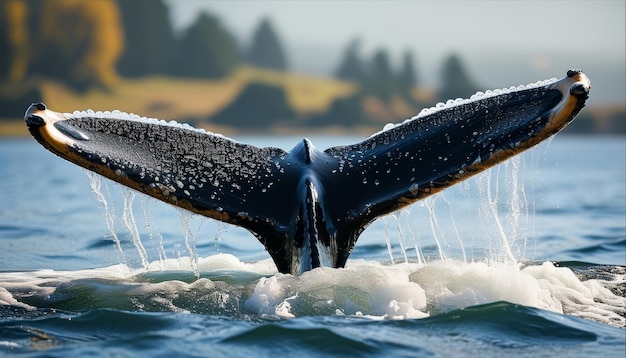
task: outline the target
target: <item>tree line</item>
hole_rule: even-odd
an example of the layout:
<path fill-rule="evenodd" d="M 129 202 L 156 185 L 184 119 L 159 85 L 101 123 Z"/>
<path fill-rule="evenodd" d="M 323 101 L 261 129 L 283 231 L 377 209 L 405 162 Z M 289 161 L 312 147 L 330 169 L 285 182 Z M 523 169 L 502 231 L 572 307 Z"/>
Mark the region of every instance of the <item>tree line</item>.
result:
<path fill-rule="evenodd" d="M 190 26 L 180 34 L 176 34 L 170 21 L 169 10 L 162 0 L 41 1 L 37 0 L 5 0 L 0 3 L 0 104 L 4 113 L 22 97 L 28 97 L 29 102 L 40 95 L 31 79 L 42 77 L 60 80 L 80 93 L 93 88 L 113 90 L 119 77 L 134 78 L 155 75 L 195 78 L 217 79 L 226 77 L 242 64 L 283 71 L 289 70 L 287 54 L 269 18 L 262 20 L 252 35 L 252 40 L 247 48 L 242 47 L 217 16 L 206 12 L 200 14 Z M 397 71 L 392 68 L 389 54 L 383 49 L 376 51 L 369 60 L 360 54 L 360 40 L 353 40 L 347 45 L 334 76 L 357 83 L 359 90 L 352 97 L 337 99 L 326 113 L 309 120 L 319 125 L 336 123 L 353 124 L 368 122 L 362 104 L 364 96 L 376 96 L 386 103 L 397 95 L 418 108 L 425 104 L 417 102 L 410 92 L 419 84 L 419 77 L 414 67 L 414 54 L 408 50 L 403 54 L 401 67 Z M 230 106 L 255 106 L 255 101 L 261 104 L 282 116 L 293 114 L 286 101 L 283 89 L 267 84 L 251 83 Z M 467 75 L 458 56 L 449 56 L 442 69 L 440 98 L 468 97 L 478 89 Z M 212 119 L 219 123 L 233 123 L 238 122 L 227 115 L 241 114 L 241 109 L 227 108 Z M 266 124 L 273 118 L 266 118 L 256 125 Z M 24 108 L 21 102 L 16 111 L 23 112 Z"/>

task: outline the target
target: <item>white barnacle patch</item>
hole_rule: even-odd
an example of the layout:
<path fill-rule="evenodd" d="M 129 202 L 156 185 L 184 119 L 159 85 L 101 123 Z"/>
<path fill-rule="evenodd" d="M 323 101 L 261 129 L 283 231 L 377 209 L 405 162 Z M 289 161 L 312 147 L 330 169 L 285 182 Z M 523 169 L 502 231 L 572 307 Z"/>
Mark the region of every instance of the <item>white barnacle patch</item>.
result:
<path fill-rule="evenodd" d="M 163 196 L 167 197 L 176 190 L 173 187 L 158 183 L 155 184 L 155 185 L 161 192 Z"/>
<path fill-rule="evenodd" d="M 409 187 L 409 191 L 410 191 L 412 195 L 416 196 L 417 195 L 419 191 L 419 187 L 418 184 L 414 183 Z"/>

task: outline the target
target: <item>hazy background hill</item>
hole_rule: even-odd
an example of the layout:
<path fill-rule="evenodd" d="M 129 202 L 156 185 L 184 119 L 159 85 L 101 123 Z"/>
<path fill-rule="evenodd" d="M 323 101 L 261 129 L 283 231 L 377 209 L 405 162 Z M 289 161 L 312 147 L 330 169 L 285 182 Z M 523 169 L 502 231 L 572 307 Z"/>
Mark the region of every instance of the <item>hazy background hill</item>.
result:
<path fill-rule="evenodd" d="M 308 1 L 265 1 L 207 2 L 191 0 L 167 0 L 176 5 L 171 12 L 174 27 L 179 31 L 190 23 L 200 9 L 208 9 L 219 16 L 244 46 L 250 41 L 250 35 L 262 17 L 270 16 L 289 53 L 293 70 L 319 74 L 329 74 L 334 71 L 345 47 L 355 38 L 361 38 L 363 55 L 368 56 L 381 48 L 388 50 L 394 62 L 400 64 L 402 52 L 408 49 L 414 52 L 416 66 L 424 85 L 434 87 L 439 86 L 439 73 L 442 61 L 451 53 L 459 53 L 471 74 L 487 88 L 497 88 L 560 75 L 564 68 L 578 66 L 594 77 L 594 101 L 605 102 L 624 101 L 625 93 L 625 33 L 626 15 L 623 1 L 415 1 L 336 1 L 330 2 Z"/>
<path fill-rule="evenodd" d="M 0 134 L 24 133 L 23 124 L 17 121 L 31 101 L 43 100 L 56 111 L 72 111 L 78 109 L 110 110 L 115 109 L 166 119 L 175 119 L 222 132 L 253 130 L 280 132 L 315 130 L 370 129 L 388 122 L 397 122 L 418 113 L 420 109 L 451 98 L 468 97 L 476 91 L 529 83 L 552 77 L 562 77 L 568 68 L 582 68 L 592 80 L 592 95 L 587 109 L 568 131 L 587 133 L 624 133 L 626 85 L 625 62 L 625 2 L 611 1 L 547 1 L 543 2 L 419 1 L 297 1 L 93 0 L 1 0 L 0 11 Z"/>

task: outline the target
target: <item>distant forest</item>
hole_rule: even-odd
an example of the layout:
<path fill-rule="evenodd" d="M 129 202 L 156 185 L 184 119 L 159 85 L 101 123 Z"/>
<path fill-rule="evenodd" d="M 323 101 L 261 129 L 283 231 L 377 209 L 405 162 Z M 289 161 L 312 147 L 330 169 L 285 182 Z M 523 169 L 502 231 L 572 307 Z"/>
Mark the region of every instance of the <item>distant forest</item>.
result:
<path fill-rule="evenodd" d="M 214 13 L 202 12 L 189 27 L 180 34 L 174 33 L 167 7 L 161 0 L 42 1 L 36 0 L 3 0 L 0 4 L 0 118 L 19 118 L 29 103 L 43 99 L 38 83 L 43 79 L 59 81 L 77 93 L 85 93 L 92 90 L 115 91 L 119 79 L 137 79 L 151 76 L 219 80 L 227 78 L 243 66 L 286 72 L 290 71 L 288 54 L 269 18 L 262 19 L 252 34 L 248 46 L 242 46 Z M 428 96 L 420 95 L 420 77 L 414 66 L 416 58 L 410 50 L 404 51 L 400 68 L 392 68 L 389 53 L 384 49 L 377 50 L 369 59 L 361 55 L 359 39 L 348 42 L 334 75 L 337 80 L 355 83 L 357 90 L 347 96 L 336 98 L 324 113 L 309 113 L 297 121 L 299 126 L 348 126 L 376 124 L 381 121 L 370 103 L 377 102 L 377 108 L 403 107 L 416 114 L 422 107 L 434 105 L 438 101 L 470 96 L 480 88 L 468 74 L 459 55 L 451 54 L 441 65 L 439 91 Z M 236 97 L 220 111 L 206 118 L 192 119 L 241 128 L 261 128 L 302 116 L 289 105 L 284 87 L 269 82 L 255 81 L 247 84 Z M 587 124 L 585 131 L 594 129 Z"/>

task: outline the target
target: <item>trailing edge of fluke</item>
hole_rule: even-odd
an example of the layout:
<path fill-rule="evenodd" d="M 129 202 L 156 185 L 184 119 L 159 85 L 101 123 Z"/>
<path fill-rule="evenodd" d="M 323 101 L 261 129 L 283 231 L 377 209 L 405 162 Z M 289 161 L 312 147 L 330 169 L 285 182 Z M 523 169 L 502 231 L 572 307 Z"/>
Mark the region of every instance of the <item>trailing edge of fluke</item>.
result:
<path fill-rule="evenodd" d="M 479 93 L 466 100 L 457 100 L 423 111 L 419 115 L 400 124 L 388 126 L 384 130 L 357 144 L 318 150 L 305 138 L 289 152 L 276 148 L 259 148 L 184 125 L 145 118 L 117 111 L 60 113 L 51 111 L 42 103 L 32 104 L 25 113 L 25 121 L 33 137 L 47 149 L 66 160 L 155 198 L 202 215 L 246 228 L 265 246 L 280 272 L 298 274 L 319 266 L 343 267 L 360 234 L 375 219 L 433 194 L 507 159 L 545 140 L 566 126 L 583 108 L 590 91 L 590 81 L 581 70 L 570 70 L 564 79 L 542 81 L 530 85 Z"/>

